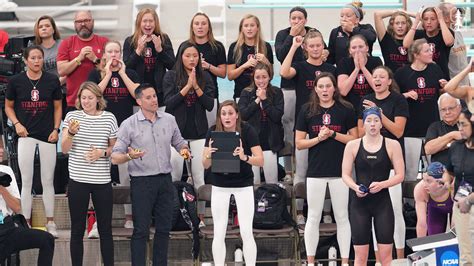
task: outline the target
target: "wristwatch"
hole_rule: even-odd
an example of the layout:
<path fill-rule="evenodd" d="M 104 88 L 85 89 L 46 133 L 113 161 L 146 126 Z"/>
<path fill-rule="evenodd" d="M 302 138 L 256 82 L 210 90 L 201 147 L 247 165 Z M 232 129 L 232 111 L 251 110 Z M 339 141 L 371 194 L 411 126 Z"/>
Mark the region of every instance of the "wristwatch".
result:
<path fill-rule="evenodd" d="M 329 137 L 334 138 L 335 138 L 337 133 L 336 131 L 333 131 L 333 134 Z"/>

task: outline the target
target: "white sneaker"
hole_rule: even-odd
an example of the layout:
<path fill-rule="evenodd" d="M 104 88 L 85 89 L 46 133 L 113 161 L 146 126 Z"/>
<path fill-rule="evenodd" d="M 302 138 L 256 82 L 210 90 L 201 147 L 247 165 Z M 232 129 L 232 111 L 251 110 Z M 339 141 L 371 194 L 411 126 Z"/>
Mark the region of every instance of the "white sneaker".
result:
<path fill-rule="evenodd" d="M 298 214 L 296 218 L 296 221 L 297 225 L 304 225 L 305 223 L 305 219 L 304 215 L 300 214 Z"/>
<path fill-rule="evenodd" d="M 324 215 L 323 218 L 323 223 L 328 224 L 328 223 L 332 223 L 333 221 L 332 222 L 332 217 L 329 215 Z"/>
<path fill-rule="evenodd" d="M 54 221 L 50 221 L 44 226 L 46 227 L 46 231 L 50 233 L 54 238 L 58 238 L 57 227 Z"/>
<path fill-rule="evenodd" d="M 134 227 L 133 222 L 132 220 L 126 220 L 125 225 L 124 223 L 124 228 L 131 229 L 135 228 Z"/>
<path fill-rule="evenodd" d="M 99 233 L 97 227 L 97 223 L 96 221 L 93 225 L 92 229 L 91 230 L 88 234 L 88 238 L 91 239 L 99 238 Z"/>
<path fill-rule="evenodd" d="M 205 221 L 200 221 L 199 226 L 199 228 L 205 227 L 206 226 L 204 222 Z"/>

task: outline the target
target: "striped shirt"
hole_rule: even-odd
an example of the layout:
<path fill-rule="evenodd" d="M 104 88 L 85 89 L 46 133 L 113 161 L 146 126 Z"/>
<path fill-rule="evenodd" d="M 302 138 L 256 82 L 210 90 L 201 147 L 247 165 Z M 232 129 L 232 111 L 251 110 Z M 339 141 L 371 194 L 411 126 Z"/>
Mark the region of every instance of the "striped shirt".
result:
<path fill-rule="evenodd" d="M 91 163 L 85 160 L 85 154 L 90 151 L 92 146 L 98 149 L 107 149 L 109 145 L 109 139 L 115 139 L 118 128 L 115 116 L 111 112 L 103 111 L 101 115 L 93 116 L 88 115 L 81 110 L 78 110 L 67 113 L 64 125 L 62 130 L 68 130 L 69 120 L 74 119 L 80 122 L 79 130 L 74 137 L 72 141 L 72 145 L 69 151 L 69 162 L 68 166 L 70 178 L 77 182 L 93 184 L 105 184 L 111 182 L 110 169 L 110 158 L 106 157 L 101 157 L 96 161 Z"/>

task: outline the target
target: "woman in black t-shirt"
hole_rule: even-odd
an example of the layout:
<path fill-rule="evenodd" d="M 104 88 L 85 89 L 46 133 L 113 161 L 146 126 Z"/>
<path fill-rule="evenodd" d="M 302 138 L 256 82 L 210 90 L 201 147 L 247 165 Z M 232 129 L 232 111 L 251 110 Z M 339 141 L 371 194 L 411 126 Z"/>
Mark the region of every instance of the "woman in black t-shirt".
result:
<path fill-rule="evenodd" d="M 194 155 L 191 165 L 192 179 L 196 192 L 200 186 L 204 185 L 204 170 L 201 163 L 201 155 L 204 147 L 205 137 L 209 127 L 206 116 L 206 111 L 211 111 L 214 105 L 213 94 L 215 90 L 210 74 L 202 69 L 202 64 L 200 54 L 196 45 L 187 42 L 182 45 L 178 51 L 176 64 L 174 68 L 166 73 L 163 81 L 164 101 L 167 107 L 166 112 L 174 115 L 182 136 L 186 139 L 191 150 Z M 173 167 L 172 174 L 173 181 L 177 181 L 181 180 L 183 169 L 184 158 L 173 148 L 171 148 L 171 163 Z M 205 209 L 205 202 L 200 202 L 198 213 L 203 222 Z"/>
<path fill-rule="evenodd" d="M 259 18 L 253 15 L 247 15 L 241 19 L 239 26 L 239 35 L 237 41 L 231 44 L 228 51 L 227 64 L 227 75 L 229 80 L 235 80 L 234 93 L 233 97 L 235 101 L 240 96 L 242 90 L 251 84 L 251 75 L 256 64 L 260 62 L 268 64 L 273 67 L 273 54 L 271 46 L 269 43 L 264 41 Z"/>
<path fill-rule="evenodd" d="M 56 162 L 56 146 L 62 114 L 62 95 L 59 80 L 57 76 L 42 70 L 44 53 L 40 46 L 34 45 L 26 48 L 23 54 L 23 59 L 27 67 L 26 71 L 12 77 L 8 84 L 5 102 L 5 113 L 13 125 L 18 136 L 18 163 L 22 180 L 21 201 L 22 213 L 31 226 L 32 197 L 31 193 L 33 178 L 35 151 L 37 144 L 39 149 L 41 169 L 41 181 L 43 189 L 43 200 L 47 222 L 45 226 L 48 232 L 57 237 L 56 225 L 54 221 L 54 174 Z"/>
<path fill-rule="evenodd" d="M 311 94 L 309 102 L 304 106 L 298 116 L 296 126 L 295 141 L 297 150 L 309 149 L 308 171 L 306 180 L 308 207 L 308 218 L 305 230 L 305 242 L 308 259 L 308 263 L 313 263 L 319 238 L 319 225 L 323 208 L 326 187 L 329 186 L 334 213 L 337 226 L 337 237 L 343 264 L 348 262 L 351 236 L 348 215 L 348 207 L 349 191 L 341 179 L 341 166 L 345 144 L 357 137 L 357 118 L 351 104 L 342 99 L 337 89 L 334 76 L 326 71 L 317 76 L 314 82 L 314 93 Z"/>
<path fill-rule="evenodd" d="M 459 244 L 460 256 L 460 262 L 469 263 L 472 241 L 471 234 L 469 230 L 470 222 L 472 226 L 472 216 L 468 213 L 464 214 L 460 212 L 459 206 L 468 203 L 472 205 L 465 197 L 470 194 L 474 185 L 474 122 L 472 122 L 472 114 L 467 110 L 463 110 L 459 117 L 458 124 L 459 130 L 464 140 L 457 141 L 452 143 L 449 149 L 449 155 L 445 175 L 443 179 L 448 178 L 452 179 L 454 176 L 454 190 L 456 195 L 453 199 L 458 202 L 453 207 L 453 220 L 455 227 Z"/>
<path fill-rule="evenodd" d="M 278 183 L 278 164 L 277 159 L 278 151 L 282 149 L 284 145 L 283 140 L 283 126 L 281 121 L 284 110 L 284 104 L 283 95 L 281 89 L 271 85 L 272 72 L 268 64 L 258 63 L 254 69 L 252 85 L 243 90 L 238 104 L 243 121 L 246 121 L 254 127 L 258 134 L 260 145 L 263 151 L 264 159 L 264 164 L 263 169 L 266 183 Z M 260 184 L 261 177 L 260 172 L 261 168 L 253 165 L 254 184 Z"/>
<path fill-rule="evenodd" d="M 372 92 L 372 88 L 374 87 L 372 72 L 374 68 L 383 64 L 379 57 L 374 57 L 370 56 L 368 43 L 364 36 L 360 35 L 353 35 L 349 42 L 349 51 L 350 57 L 343 58 L 340 62 L 337 69 L 337 81 L 340 93 L 347 100 L 356 108 L 359 106 L 360 100 L 362 97 Z"/>
<path fill-rule="evenodd" d="M 351 37 L 357 35 L 363 35 L 366 40 L 368 48 L 368 54 L 371 54 L 373 45 L 376 40 L 376 33 L 371 24 L 360 24 L 364 17 L 364 13 L 362 9 L 362 2 L 358 1 L 354 1 L 351 3 L 346 5 L 341 9 L 340 16 L 340 26 L 333 29 L 330 34 L 328 47 L 329 53 L 327 62 L 339 66 L 340 61 L 344 58 L 349 56 L 347 48 Z"/>
<path fill-rule="evenodd" d="M 374 21 L 378 39 L 384 60 L 385 66 L 389 67 L 394 74 L 397 69 L 409 63 L 407 49 L 403 47 L 403 41 L 406 35 L 412 26 L 412 22 L 408 13 L 404 11 L 390 11 L 375 11 L 374 16 Z M 383 19 L 389 17 L 390 17 L 389 22 L 386 29 Z"/>
<path fill-rule="evenodd" d="M 403 151 L 404 143 L 403 135 L 407 119 L 409 117 L 408 104 L 405 98 L 399 93 L 399 89 L 394 79 L 393 74 L 387 66 L 380 66 L 373 70 L 373 75 L 375 87 L 373 88 L 374 92 L 363 97 L 361 102 L 358 122 L 359 138 L 365 135 L 362 117 L 363 110 L 372 107 L 378 107 L 382 109 L 381 118 L 382 126 L 381 135 L 385 137 L 397 140 L 400 144 Z M 394 212 L 395 220 L 394 240 L 397 251 L 397 258 L 404 258 L 405 236 L 405 230 L 406 228 L 403 215 L 402 202 L 402 190 L 401 185 L 396 185 L 389 188 L 390 196 Z M 374 248 L 376 251 L 376 258 L 379 262 L 376 241 L 374 238 Z M 393 174 L 391 171 L 390 175 L 392 178 Z"/>
<path fill-rule="evenodd" d="M 128 68 L 135 70 L 140 78 L 140 83 L 149 83 L 155 88 L 157 95 L 160 108 L 164 110 L 162 85 L 163 79 L 167 69 L 172 69 L 175 63 L 175 57 L 171 41 L 167 34 L 161 31 L 158 15 L 154 9 L 148 8 L 144 8 L 139 11 L 136 18 L 134 34 L 124 40 L 124 45 L 123 58 Z"/>
<path fill-rule="evenodd" d="M 410 28 L 403 41 L 403 45 L 407 50 L 415 40 L 423 38 L 427 40 L 432 54 L 432 58 L 435 63 L 437 63 L 442 70 L 444 75 L 443 78 L 449 80 L 450 76 L 448 67 L 449 55 L 451 48 L 454 44 L 454 32 L 448 26 L 445 21 L 441 10 L 437 7 L 428 7 L 421 12 L 423 13 L 418 12 L 415 19 L 414 26 Z M 421 22 L 423 29 L 417 29 Z"/>
<path fill-rule="evenodd" d="M 237 104 L 231 100 L 225 100 L 219 107 L 216 125 L 209 130 L 206 139 L 205 147 L 202 155 L 204 168 L 209 169 L 212 163 L 212 153 L 217 151 L 212 146 L 213 141 L 210 137 L 212 131 L 237 132 L 240 136 L 240 141 L 241 145 L 235 148 L 233 155 L 239 157 L 240 161 L 240 173 L 231 173 L 227 174 L 211 173 L 212 187 L 211 208 L 214 226 L 214 236 L 212 246 L 212 252 L 215 265 L 224 265 L 226 255 L 225 242 L 230 196 L 234 195 L 236 203 L 239 220 L 240 234 L 243 241 L 243 251 L 246 264 L 255 266 L 256 260 L 257 249 L 253 234 L 254 198 L 252 166 L 263 167 L 264 162 L 262 150 L 259 144 L 259 138 L 254 128 L 246 123 L 242 123 Z"/>
<path fill-rule="evenodd" d="M 97 68 L 92 70 L 89 74 L 88 80 L 96 83 L 100 89 L 104 98 L 107 102 L 107 106 L 105 110 L 111 112 L 116 117 L 119 127 L 122 122 L 133 114 L 133 107 L 135 102 L 134 91 L 139 86 L 138 82 L 139 78 L 135 71 L 130 69 L 126 69 L 125 63 L 121 60 L 122 54 L 122 47 L 118 41 L 108 41 L 104 47 L 104 53 L 100 63 Z M 127 164 L 117 165 L 111 168 L 118 167 L 118 178 L 114 175 L 115 171 L 111 171 L 112 178 L 116 183 L 117 178 L 120 182 L 120 185 L 126 186 L 130 186 L 130 177 L 128 171 Z M 125 228 L 133 228 L 131 204 L 124 204 L 125 216 Z"/>
<path fill-rule="evenodd" d="M 195 44 L 201 54 L 202 64 L 202 69 L 208 71 L 211 76 L 214 83 L 215 91 L 213 92 L 214 96 L 214 107 L 212 111 L 206 113 L 209 126 L 215 125 L 216 116 L 218 105 L 218 88 L 217 77 L 225 78 L 226 74 L 226 57 L 224 45 L 215 39 L 213 34 L 212 25 L 208 16 L 204 13 L 199 12 L 194 15 L 191 21 L 190 30 L 190 38 L 184 42 L 189 42 Z M 183 42 L 180 47 L 185 43 Z"/>

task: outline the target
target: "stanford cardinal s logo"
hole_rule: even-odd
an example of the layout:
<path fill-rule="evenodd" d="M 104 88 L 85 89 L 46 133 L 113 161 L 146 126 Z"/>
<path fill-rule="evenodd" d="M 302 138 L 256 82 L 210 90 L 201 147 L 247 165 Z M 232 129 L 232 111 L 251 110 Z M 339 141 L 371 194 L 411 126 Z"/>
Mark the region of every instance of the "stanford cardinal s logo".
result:
<path fill-rule="evenodd" d="M 435 43 L 429 43 L 429 47 L 431 52 L 434 53 L 436 52 Z"/>
<path fill-rule="evenodd" d="M 152 49 L 150 47 L 146 47 L 144 53 L 145 57 L 151 57 L 152 55 Z"/>
<path fill-rule="evenodd" d="M 357 79 L 357 83 L 360 84 L 364 84 L 365 82 L 365 76 L 362 74 L 358 74 Z"/>
<path fill-rule="evenodd" d="M 253 58 L 254 59 L 256 59 L 256 55 L 254 54 L 249 54 L 247 57 L 247 61 Z"/>
<path fill-rule="evenodd" d="M 325 125 L 329 125 L 331 122 L 331 115 L 326 113 L 324 115 L 323 113 L 322 119 L 322 123 Z"/>
<path fill-rule="evenodd" d="M 114 86 L 116 89 L 119 85 L 119 81 L 117 77 L 113 77 L 111 80 L 111 84 L 113 88 Z"/>
<path fill-rule="evenodd" d="M 407 54 L 407 50 L 402 46 L 399 46 L 398 49 L 400 54 L 402 55 L 406 55 Z"/>
<path fill-rule="evenodd" d="M 31 99 L 34 103 L 35 102 L 39 100 L 39 91 L 35 89 L 31 91 Z"/>
<path fill-rule="evenodd" d="M 316 77 L 320 75 L 321 73 L 321 71 L 315 71 L 315 75 Z"/>
<path fill-rule="evenodd" d="M 417 82 L 418 88 L 425 88 L 426 86 L 426 85 L 424 77 L 419 77 L 418 79 L 417 77 Z"/>

